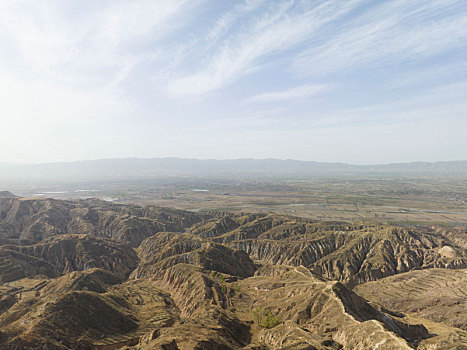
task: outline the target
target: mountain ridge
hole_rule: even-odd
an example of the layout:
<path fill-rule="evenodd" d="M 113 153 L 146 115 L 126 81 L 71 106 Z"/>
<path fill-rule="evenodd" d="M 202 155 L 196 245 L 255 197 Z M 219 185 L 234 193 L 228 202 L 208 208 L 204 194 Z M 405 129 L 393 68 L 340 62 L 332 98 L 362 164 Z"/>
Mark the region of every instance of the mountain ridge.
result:
<path fill-rule="evenodd" d="M 287 176 L 344 176 L 356 174 L 381 175 L 418 175 L 422 176 L 439 175 L 467 175 L 467 160 L 451 161 L 395 163 L 367 165 L 361 165 L 337 162 L 330 162 L 305 161 L 289 159 L 251 159 L 243 158 L 230 160 L 175 158 L 120 158 L 34 164 L 0 164 L 0 179 L 9 181 L 42 180 L 98 180 L 132 178 L 132 179 L 171 176 L 235 177 L 250 176 L 280 177 Z"/>
<path fill-rule="evenodd" d="M 462 349 L 467 343 L 467 331 L 446 324 L 465 328 L 467 322 L 463 314 L 449 315 L 432 302 L 442 296 L 445 288 L 455 287 L 449 309 L 458 312 L 467 268 L 466 231 L 460 228 L 426 227 L 406 228 L 368 223 L 321 222 L 303 218 L 268 213 L 246 214 L 205 214 L 159 207 L 112 203 L 94 199 L 80 200 L 35 199 L 10 196 L 0 197 L 0 348 L 11 350 L 42 348 L 46 349 L 207 350 L 317 350 L 392 349 L 443 350 Z M 426 297 L 425 315 L 431 319 L 413 319 L 413 303 L 401 305 L 372 298 L 385 278 L 396 284 L 402 278 L 410 293 L 424 292 Z M 440 276 L 450 285 L 425 286 L 416 278 L 418 269 L 424 274 Z M 416 277 L 408 280 L 403 273 Z"/>

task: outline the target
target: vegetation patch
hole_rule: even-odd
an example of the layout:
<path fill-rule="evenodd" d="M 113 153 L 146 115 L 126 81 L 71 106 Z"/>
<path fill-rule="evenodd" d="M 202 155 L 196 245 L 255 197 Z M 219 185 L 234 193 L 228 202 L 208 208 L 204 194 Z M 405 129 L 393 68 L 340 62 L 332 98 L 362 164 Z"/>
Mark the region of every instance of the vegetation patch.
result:
<path fill-rule="evenodd" d="M 260 327 L 269 329 L 273 328 L 279 324 L 281 323 L 279 319 L 270 312 L 272 311 L 265 309 L 267 310 L 256 308 L 253 313 L 254 315 L 254 320 Z"/>

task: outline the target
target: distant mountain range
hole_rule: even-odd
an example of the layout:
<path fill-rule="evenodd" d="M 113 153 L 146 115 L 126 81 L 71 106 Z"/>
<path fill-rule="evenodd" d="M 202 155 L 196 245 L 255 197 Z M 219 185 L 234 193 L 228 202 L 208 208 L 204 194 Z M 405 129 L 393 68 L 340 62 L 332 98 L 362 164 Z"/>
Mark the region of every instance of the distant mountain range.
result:
<path fill-rule="evenodd" d="M 467 175 L 467 161 L 421 162 L 401 163 L 370 165 L 358 165 L 342 163 L 331 163 L 308 161 L 269 159 L 204 160 L 176 158 L 127 158 L 123 159 L 110 159 L 34 164 L 0 164 L 0 181 L 33 181 L 52 180 L 57 181 L 127 179 L 176 176 L 215 177 L 226 177 L 230 178 L 256 176 L 266 177 L 323 176 L 361 175 L 365 174 L 409 176 L 454 175 L 452 176 Z"/>

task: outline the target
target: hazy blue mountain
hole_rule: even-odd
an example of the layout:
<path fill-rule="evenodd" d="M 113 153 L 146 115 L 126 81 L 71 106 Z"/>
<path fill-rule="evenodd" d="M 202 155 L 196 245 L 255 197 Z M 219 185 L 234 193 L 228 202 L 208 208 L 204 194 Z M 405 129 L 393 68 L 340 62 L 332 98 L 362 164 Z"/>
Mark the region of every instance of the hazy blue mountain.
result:
<path fill-rule="evenodd" d="M 467 161 L 423 162 L 400 163 L 373 165 L 358 165 L 342 163 L 330 163 L 310 161 L 267 159 L 203 160 L 175 158 L 126 158 L 124 159 L 109 159 L 38 164 L 0 164 L 0 179 L 4 181 L 21 181 L 44 180 L 70 181 L 79 180 L 101 180 L 127 178 L 144 178 L 170 176 L 232 177 L 253 176 L 270 177 L 281 176 L 326 176 L 368 174 L 418 175 L 422 176 L 439 175 L 467 175 Z"/>

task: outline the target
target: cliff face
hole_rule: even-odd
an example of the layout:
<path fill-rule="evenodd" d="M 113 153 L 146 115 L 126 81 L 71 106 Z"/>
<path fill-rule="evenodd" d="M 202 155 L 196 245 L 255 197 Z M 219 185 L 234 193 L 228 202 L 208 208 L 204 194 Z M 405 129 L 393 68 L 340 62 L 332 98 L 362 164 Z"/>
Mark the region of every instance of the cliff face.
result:
<path fill-rule="evenodd" d="M 95 200 L 77 201 L 33 200 L 4 195 L 0 201 L 0 349 L 42 348 L 47 349 L 267 349 L 295 350 L 310 349 L 454 349 L 467 343 L 464 318 L 458 312 L 464 305 L 466 254 L 463 229 L 447 230 L 440 228 L 405 228 L 367 224 L 326 223 L 275 215 L 224 215 L 213 218 L 172 209 L 118 205 Z M 461 328 L 452 328 L 438 321 Z"/>

